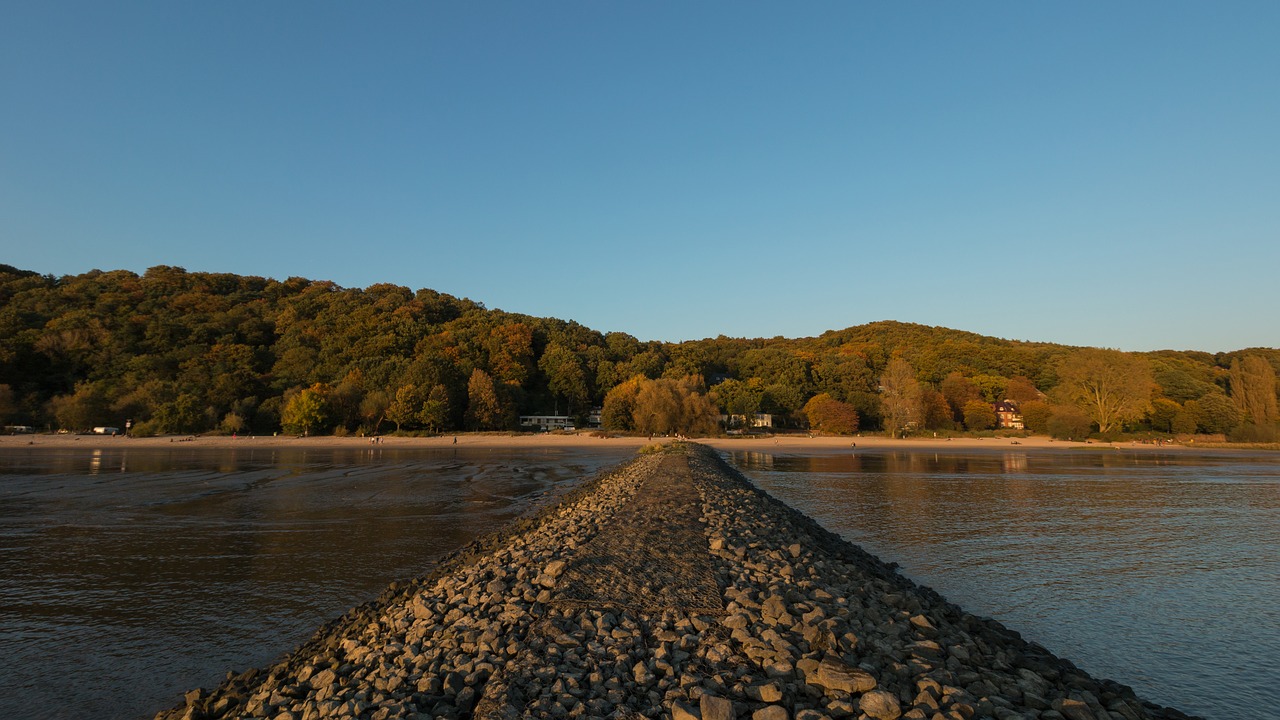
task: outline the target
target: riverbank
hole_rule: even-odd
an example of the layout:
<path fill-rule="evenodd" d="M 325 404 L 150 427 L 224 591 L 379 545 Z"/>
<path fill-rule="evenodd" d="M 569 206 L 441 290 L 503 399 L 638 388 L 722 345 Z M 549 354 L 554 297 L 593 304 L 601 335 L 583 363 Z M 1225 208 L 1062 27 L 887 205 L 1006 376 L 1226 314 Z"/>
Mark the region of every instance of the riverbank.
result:
<path fill-rule="evenodd" d="M 196 691 L 157 718 L 268 717 L 272 718 L 549 717 L 795 718 L 799 720 L 852 717 L 968 720 L 974 717 L 1094 720 L 1185 717 L 1179 712 L 1142 703 L 1127 688 L 1091 677 L 995 622 L 970 615 L 750 485 L 707 448 L 682 445 L 635 459 L 587 483 L 555 507 L 455 553 L 427 577 L 389 588 L 383 597 L 325 626 L 312 640 L 272 667 L 233 676 L 213 692 Z"/>
<path fill-rule="evenodd" d="M 48 434 L 0 436 L 0 448 L 30 447 L 111 449 L 122 448 L 201 448 L 224 449 L 253 448 L 305 448 L 328 449 L 365 448 L 376 442 L 379 447 L 410 448 L 435 448 L 458 447 L 486 449 L 567 448 L 639 448 L 649 444 L 670 442 L 671 438 L 650 438 L 643 436 L 618 436 L 583 431 L 578 433 L 465 433 L 432 437 L 383 436 L 379 438 L 322 436 L 169 436 L 140 438 L 94 435 Z M 959 451 L 978 450 L 1098 448 L 1143 451 L 1183 451 L 1195 447 L 1173 444 L 1079 442 L 1056 440 L 1043 436 L 1020 438 L 918 438 L 896 439 L 879 435 L 810 437 L 803 434 L 782 434 L 774 436 L 739 436 L 699 439 L 701 443 L 724 450 L 772 451 L 796 453 L 857 449 L 907 451 L 925 449 Z"/>

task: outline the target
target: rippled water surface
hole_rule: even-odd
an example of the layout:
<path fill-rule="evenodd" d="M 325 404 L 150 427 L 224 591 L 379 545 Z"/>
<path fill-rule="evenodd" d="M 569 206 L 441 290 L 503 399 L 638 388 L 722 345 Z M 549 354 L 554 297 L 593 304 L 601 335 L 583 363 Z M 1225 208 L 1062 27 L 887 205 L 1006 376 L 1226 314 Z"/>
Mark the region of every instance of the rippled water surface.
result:
<path fill-rule="evenodd" d="M 180 701 L 186 689 L 217 684 L 227 670 L 266 664 L 309 637 L 320 624 L 377 595 L 389 582 L 426 573 L 436 558 L 491 530 L 630 452 L 399 450 L 160 450 L 44 451 L 37 449 L 0 451 L 0 718 L 141 718 Z"/>
<path fill-rule="evenodd" d="M 976 614 L 994 617 L 1094 674 L 1127 683 L 1147 699 L 1210 718 L 1279 718 L 1275 697 L 1280 664 L 1280 456 L 1145 454 L 1111 450 L 939 454 L 931 452 L 866 452 L 800 456 L 732 452 L 729 458 L 762 488 L 883 559 L 899 563 L 903 573 Z"/>

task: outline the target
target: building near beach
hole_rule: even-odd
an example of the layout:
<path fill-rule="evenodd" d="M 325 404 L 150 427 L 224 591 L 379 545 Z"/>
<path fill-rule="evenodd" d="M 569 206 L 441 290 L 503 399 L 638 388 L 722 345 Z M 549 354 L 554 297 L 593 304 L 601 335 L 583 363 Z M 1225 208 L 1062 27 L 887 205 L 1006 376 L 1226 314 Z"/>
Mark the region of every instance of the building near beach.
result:
<path fill-rule="evenodd" d="M 993 405 L 997 418 L 997 428 L 1004 429 L 1024 429 L 1023 417 L 1015 404 L 1008 400 L 995 403 Z"/>
<path fill-rule="evenodd" d="M 556 430 L 575 430 L 574 420 L 571 416 L 563 415 L 527 415 L 519 417 L 519 422 L 522 429 L 547 431 Z"/>

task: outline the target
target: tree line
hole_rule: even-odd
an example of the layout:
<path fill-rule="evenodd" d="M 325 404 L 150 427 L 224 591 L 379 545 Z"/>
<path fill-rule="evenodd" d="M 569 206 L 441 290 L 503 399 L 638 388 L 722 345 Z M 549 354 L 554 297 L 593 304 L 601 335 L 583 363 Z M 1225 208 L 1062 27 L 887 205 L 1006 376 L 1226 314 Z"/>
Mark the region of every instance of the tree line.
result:
<path fill-rule="evenodd" d="M 565 414 L 583 419 L 598 407 L 607 428 L 637 432 L 704 434 L 766 413 L 783 426 L 833 433 L 986 430 L 995 424 L 992 402 L 1016 402 L 1030 430 L 1068 437 L 1133 430 L 1175 433 L 1224 433 L 1243 440 L 1276 438 L 1278 349 L 1256 348 L 1227 353 L 1179 352 L 1131 353 L 991 338 L 961 331 L 897 322 L 878 322 L 800 339 L 713 338 L 681 343 L 644 342 L 624 333 L 596 331 L 571 321 L 492 310 L 473 300 L 386 284 L 354 289 L 297 277 L 283 280 L 155 267 L 142 274 L 115 271 L 56 277 L 0 265 L 0 419 L 6 424 L 75 430 L 133 420 L 139 434 L 215 432 L 363 433 L 514 429 L 521 414 Z"/>

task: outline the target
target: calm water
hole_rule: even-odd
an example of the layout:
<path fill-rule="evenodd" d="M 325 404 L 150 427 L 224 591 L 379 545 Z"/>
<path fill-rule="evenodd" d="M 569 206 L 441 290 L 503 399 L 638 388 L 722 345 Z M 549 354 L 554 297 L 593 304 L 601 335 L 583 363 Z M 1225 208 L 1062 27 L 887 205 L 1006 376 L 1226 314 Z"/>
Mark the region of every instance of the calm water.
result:
<path fill-rule="evenodd" d="M 630 453 L 541 451 L 244 450 L 44 451 L 37 449 L 0 451 L 0 718 L 142 718 L 179 701 L 184 690 L 219 683 L 226 671 L 266 664 L 309 637 L 320 624 L 377 595 L 389 582 L 426 573 L 437 557 L 498 526 L 603 466 L 616 463 Z"/>
<path fill-rule="evenodd" d="M 810 456 L 733 453 L 728 457 L 762 488 L 883 559 L 900 563 L 903 573 L 974 613 L 994 617 L 1089 671 L 1131 685 L 1147 699 L 1211 718 L 1280 718 L 1275 692 L 1280 685 L 1280 455 L 1162 455 L 1113 451 L 995 452 L 964 454 L 865 452 Z"/>

